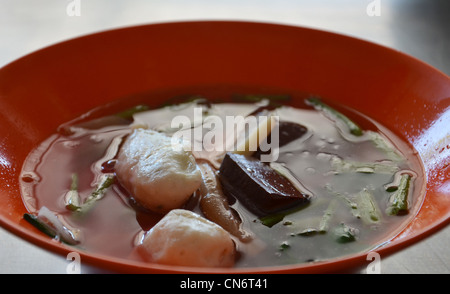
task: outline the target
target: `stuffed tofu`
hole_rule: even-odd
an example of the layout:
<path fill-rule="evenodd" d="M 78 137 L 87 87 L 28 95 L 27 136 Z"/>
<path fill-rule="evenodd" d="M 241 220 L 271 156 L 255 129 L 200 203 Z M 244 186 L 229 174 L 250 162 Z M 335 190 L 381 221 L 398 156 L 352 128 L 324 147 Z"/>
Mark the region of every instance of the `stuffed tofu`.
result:
<path fill-rule="evenodd" d="M 172 142 L 171 138 L 161 133 L 152 130 L 140 129 L 136 129 L 126 140 L 119 152 L 116 167 L 116 174 L 119 181 L 129 192 L 139 204 L 148 209 L 160 213 L 166 213 L 172 209 L 180 208 L 199 187 L 202 181 L 202 176 L 193 156 L 190 152 L 184 150 L 181 142 Z"/>

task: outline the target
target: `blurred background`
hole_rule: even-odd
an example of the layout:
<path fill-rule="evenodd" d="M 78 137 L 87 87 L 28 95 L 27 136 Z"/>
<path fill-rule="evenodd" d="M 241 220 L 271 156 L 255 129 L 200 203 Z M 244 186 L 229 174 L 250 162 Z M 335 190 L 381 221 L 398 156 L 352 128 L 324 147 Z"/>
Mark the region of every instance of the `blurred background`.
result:
<path fill-rule="evenodd" d="M 334 32 L 362 39 L 395 49 L 420 59 L 450 76 L 450 0 L 270 0 L 189 0 L 0 0 L 0 67 L 31 52 L 56 43 L 87 34 L 112 29 L 144 24 L 177 21 L 204 20 L 235 20 L 265 22 L 300 26 Z M 400 252 L 381 260 L 381 273 L 450 273 L 450 226 L 428 238 Z M 0 273 L 66 273 L 66 269 L 70 262 L 66 258 L 43 250 L 20 239 L 0 228 Z M 105 271 L 81 263 L 81 273 L 104 273 Z M 364 268 L 357 273 L 367 273 Z"/>

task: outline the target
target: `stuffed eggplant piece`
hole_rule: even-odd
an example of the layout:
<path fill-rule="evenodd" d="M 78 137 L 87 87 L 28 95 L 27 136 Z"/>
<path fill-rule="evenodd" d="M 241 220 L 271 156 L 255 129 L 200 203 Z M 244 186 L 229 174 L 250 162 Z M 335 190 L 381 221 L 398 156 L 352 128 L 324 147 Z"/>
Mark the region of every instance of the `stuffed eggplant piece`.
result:
<path fill-rule="evenodd" d="M 219 174 L 221 182 L 227 192 L 242 202 L 246 208 L 258 216 L 263 216 L 275 213 L 305 204 L 309 201 L 310 196 L 304 192 L 299 190 L 291 181 L 277 172 L 268 165 L 255 158 L 233 153 L 227 153 L 220 167 Z"/>

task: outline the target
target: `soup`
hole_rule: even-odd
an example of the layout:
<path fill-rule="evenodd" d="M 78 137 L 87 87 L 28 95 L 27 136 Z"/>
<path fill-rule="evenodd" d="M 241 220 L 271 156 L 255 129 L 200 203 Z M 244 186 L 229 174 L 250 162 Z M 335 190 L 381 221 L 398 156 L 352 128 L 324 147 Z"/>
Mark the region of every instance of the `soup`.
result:
<path fill-rule="evenodd" d="M 343 106 L 327 104 L 326 99 L 302 98 L 298 107 L 289 106 L 286 95 L 238 95 L 239 99 L 230 99 L 231 95 L 223 95 L 219 98 L 208 92 L 205 97 L 191 96 L 186 101 L 170 100 L 165 107 L 153 107 L 151 96 L 132 100 L 151 105 L 126 109 L 129 99 L 93 112 L 60 126 L 57 132 L 32 151 L 24 164 L 21 176 L 22 197 L 30 213 L 23 216 L 52 237 L 85 251 L 123 258 L 154 262 L 158 262 L 141 249 L 143 241 L 171 210 L 185 210 L 216 223 L 228 232 L 233 243 L 232 262 L 224 266 L 251 267 L 316 262 L 358 252 L 363 252 L 377 248 L 400 232 L 417 211 L 421 203 L 421 191 L 424 185 L 422 167 L 412 148 L 380 124 L 365 116 Z M 197 188 L 174 208 L 160 210 L 141 201 L 123 175 L 117 169 L 119 155 L 126 142 L 139 130 L 157 133 L 189 143 L 187 150 L 200 168 L 203 181 L 209 172 L 215 184 L 209 188 L 223 196 L 219 199 L 205 197 L 214 193 Z M 255 118 L 256 124 L 251 125 L 248 118 Z M 256 139 L 256 145 L 250 148 L 252 138 Z M 228 214 L 230 218 L 225 220 L 221 214 Z M 239 116 L 243 125 L 237 124 Z M 121 108 L 126 111 L 114 112 Z"/>

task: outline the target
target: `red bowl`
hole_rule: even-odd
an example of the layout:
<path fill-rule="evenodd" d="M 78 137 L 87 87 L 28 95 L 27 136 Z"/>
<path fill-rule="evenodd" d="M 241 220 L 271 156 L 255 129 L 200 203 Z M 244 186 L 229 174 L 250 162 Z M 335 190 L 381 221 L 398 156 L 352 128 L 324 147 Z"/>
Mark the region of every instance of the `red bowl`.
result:
<path fill-rule="evenodd" d="M 0 202 L 0 224 L 13 233 L 39 246 L 64 255 L 76 250 L 48 238 L 21 218 L 26 211 L 19 190 L 19 176 L 23 162 L 30 151 L 55 131 L 56 127 L 98 106 L 132 94 L 195 86 L 234 85 L 282 89 L 286 91 L 315 93 L 334 101 L 345 104 L 369 116 L 387 127 L 414 147 L 423 163 L 427 181 L 423 204 L 415 217 L 399 235 L 377 250 L 381 257 L 388 255 L 420 240 L 448 224 L 450 218 L 449 143 L 450 108 L 450 77 L 418 60 L 390 49 L 346 36 L 310 29 L 270 24 L 239 22 L 181 22 L 140 26 L 103 32 L 71 40 L 40 50 L 11 63 L 0 70 Z M 81 261 L 114 271 L 129 272 L 178 273 L 182 272 L 285 273 L 312 273 L 336 271 L 367 264 L 366 253 L 355 254 L 318 263 L 258 268 L 217 270 L 167 266 L 143 263 L 80 251 Z"/>

